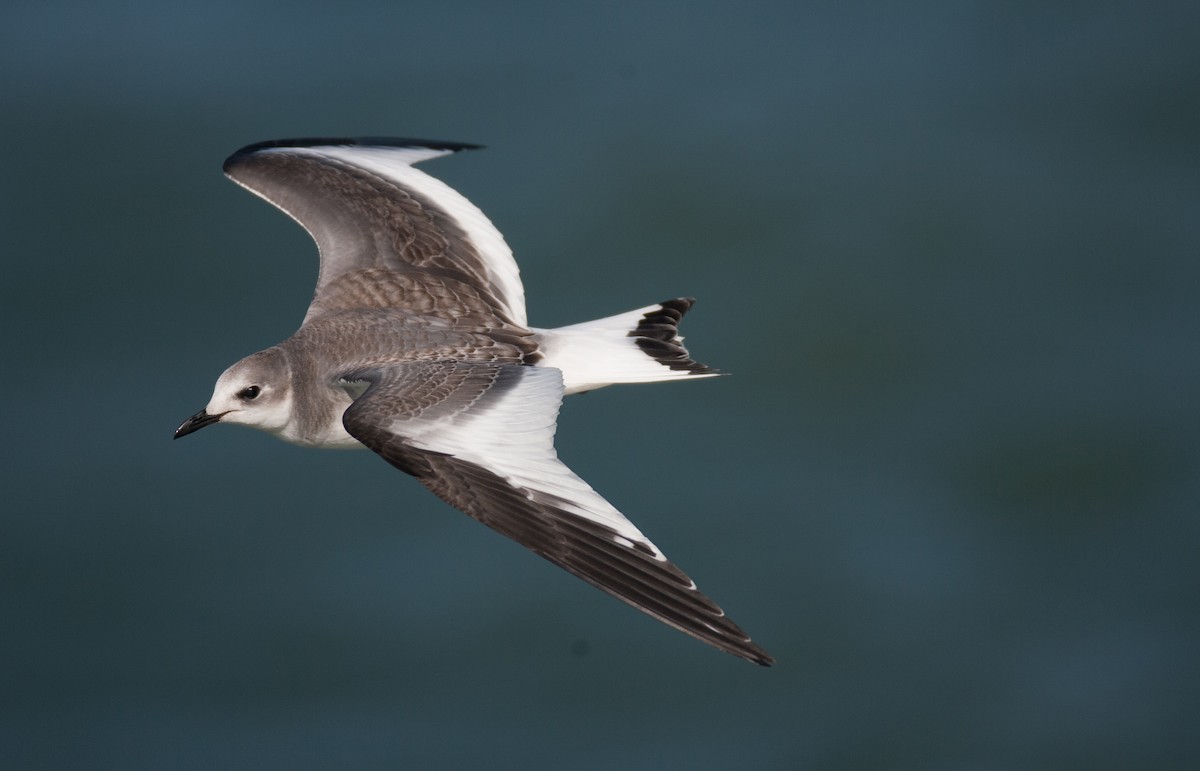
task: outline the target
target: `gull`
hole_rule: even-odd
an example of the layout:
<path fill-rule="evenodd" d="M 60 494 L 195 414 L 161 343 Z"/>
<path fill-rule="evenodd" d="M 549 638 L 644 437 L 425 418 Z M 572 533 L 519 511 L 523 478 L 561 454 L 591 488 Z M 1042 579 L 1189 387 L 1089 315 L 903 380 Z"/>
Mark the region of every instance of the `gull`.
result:
<path fill-rule="evenodd" d="M 413 164 L 479 146 L 452 142 L 388 138 L 274 140 L 248 145 L 225 160 L 225 175 L 296 220 L 317 243 L 321 260 L 316 290 L 300 328 L 285 341 L 240 360 L 220 374 L 207 407 L 184 421 L 173 434 L 176 439 L 218 422 L 261 429 L 293 444 L 327 448 L 367 448 L 416 479 L 442 500 L 592 585 L 672 627 L 731 654 L 767 667 L 774 661 L 631 522 L 558 459 L 553 440 L 562 397 L 614 384 L 705 378 L 719 373 L 691 358 L 678 334 L 678 323 L 695 301 L 683 297 L 594 321 L 552 329 L 529 327 L 517 264 L 502 235 L 477 207 L 444 183 L 415 168 Z"/>

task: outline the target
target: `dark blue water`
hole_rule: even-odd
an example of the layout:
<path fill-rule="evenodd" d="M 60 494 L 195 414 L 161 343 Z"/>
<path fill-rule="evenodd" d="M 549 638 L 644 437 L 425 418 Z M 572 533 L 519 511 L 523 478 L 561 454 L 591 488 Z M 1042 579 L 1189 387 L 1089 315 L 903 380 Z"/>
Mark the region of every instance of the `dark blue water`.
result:
<path fill-rule="evenodd" d="M 1180 4 L 727 4 L 383 3 L 45 3 L 0 10 L 0 113 L 4 444 L 0 526 L 0 763 L 7 768 L 1122 768 L 1185 767 L 1196 751 L 1200 519 L 1200 344 L 1200 14 Z M 229 362 L 287 336 L 302 318 L 316 273 L 315 249 L 296 225 L 220 176 L 222 158 L 247 142 L 287 135 L 394 134 L 486 143 L 490 148 L 425 166 L 475 200 L 505 233 L 522 266 L 533 324 L 568 324 L 683 294 L 701 299 L 684 326 L 694 355 L 734 376 L 707 382 L 610 389 L 567 401 L 557 443 L 565 460 L 631 517 L 780 661 L 767 671 L 733 659 L 642 617 L 460 515 L 370 454 L 304 451 L 251 431 L 220 427 L 172 444 L 171 429 L 207 402 L 213 380 Z"/>

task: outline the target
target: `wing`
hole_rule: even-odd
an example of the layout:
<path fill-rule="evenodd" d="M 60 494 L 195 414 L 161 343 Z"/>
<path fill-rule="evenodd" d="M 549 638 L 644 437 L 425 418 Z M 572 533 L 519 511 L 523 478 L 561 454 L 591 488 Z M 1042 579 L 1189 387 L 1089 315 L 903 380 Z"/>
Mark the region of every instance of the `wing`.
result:
<path fill-rule="evenodd" d="M 559 461 L 552 443 L 563 389 L 559 370 L 524 366 L 436 362 L 405 364 L 355 375 L 371 384 L 346 412 L 343 421 L 348 432 L 393 465 L 414 476 L 445 501 L 580 578 L 669 625 L 729 653 L 766 666 L 774 662 L 707 596 L 627 519 Z"/>
<path fill-rule="evenodd" d="M 512 253 L 499 232 L 478 208 L 444 183 L 414 168 L 412 164 L 477 146 L 462 144 L 406 139 L 361 138 L 357 139 L 300 139 L 263 142 L 242 148 L 227 159 L 223 170 L 234 181 L 281 209 L 308 231 L 319 247 L 321 263 L 316 291 L 305 321 L 324 312 L 364 307 L 394 307 L 456 319 L 473 313 L 486 319 L 494 316 L 523 327 L 526 323 L 523 289 Z"/>

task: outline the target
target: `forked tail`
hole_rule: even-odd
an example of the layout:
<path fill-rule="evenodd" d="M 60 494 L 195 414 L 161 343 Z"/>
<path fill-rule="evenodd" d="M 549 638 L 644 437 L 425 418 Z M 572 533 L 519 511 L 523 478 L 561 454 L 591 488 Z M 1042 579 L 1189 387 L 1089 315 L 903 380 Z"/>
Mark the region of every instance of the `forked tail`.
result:
<path fill-rule="evenodd" d="M 567 394 L 578 393 L 618 383 L 640 383 L 713 376 L 721 373 L 692 359 L 678 333 L 678 323 L 696 301 L 691 298 L 676 298 L 659 304 L 601 319 L 554 329 L 534 329 L 539 337 L 539 350 L 543 357 L 536 365 L 562 369 Z"/>

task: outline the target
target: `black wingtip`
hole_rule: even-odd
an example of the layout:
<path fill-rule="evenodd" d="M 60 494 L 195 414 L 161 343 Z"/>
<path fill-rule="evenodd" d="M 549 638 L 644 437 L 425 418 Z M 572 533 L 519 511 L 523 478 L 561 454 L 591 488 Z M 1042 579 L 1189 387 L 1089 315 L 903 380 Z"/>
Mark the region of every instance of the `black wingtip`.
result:
<path fill-rule="evenodd" d="M 757 657 L 747 659 L 763 667 L 771 667 L 776 663 L 775 659 L 759 648 Z"/>
<path fill-rule="evenodd" d="M 423 148 L 456 152 L 466 150 L 484 149 L 482 145 L 450 141 L 410 138 L 365 136 L 367 137 L 315 137 L 268 140 L 254 143 L 241 148 L 226 159 L 225 164 L 226 169 L 239 159 L 264 149 L 296 147 L 372 147 Z"/>

